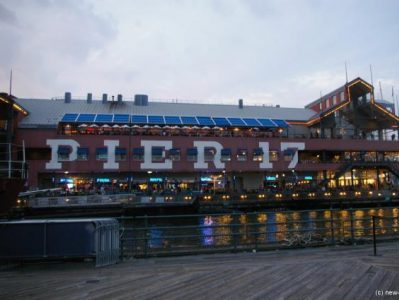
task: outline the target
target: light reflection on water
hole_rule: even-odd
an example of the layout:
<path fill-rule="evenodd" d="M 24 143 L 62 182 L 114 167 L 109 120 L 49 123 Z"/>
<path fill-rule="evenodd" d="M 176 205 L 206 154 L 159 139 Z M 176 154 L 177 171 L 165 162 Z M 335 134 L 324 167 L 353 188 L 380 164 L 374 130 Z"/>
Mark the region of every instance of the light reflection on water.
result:
<path fill-rule="evenodd" d="M 376 219 L 376 234 L 393 234 L 399 232 L 399 208 L 381 208 L 379 209 L 331 210 L 250 213 L 215 215 L 210 215 L 174 221 L 173 227 L 170 223 L 165 228 L 165 224 L 151 224 L 150 240 L 150 246 L 155 248 L 178 243 L 191 244 L 197 244 L 191 236 L 196 236 L 199 243 L 205 247 L 240 245 L 255 243 L 265 244 L 284 241 L 294 234 L 309 232 L 330 238 L 334 235 L 334 239 L 370 237 L 372 233 L 372 221 L 371 216 L 390 217 L 396 217 L 396 219 Z M 174 238 L 181 235 L 185 238 Z"/>

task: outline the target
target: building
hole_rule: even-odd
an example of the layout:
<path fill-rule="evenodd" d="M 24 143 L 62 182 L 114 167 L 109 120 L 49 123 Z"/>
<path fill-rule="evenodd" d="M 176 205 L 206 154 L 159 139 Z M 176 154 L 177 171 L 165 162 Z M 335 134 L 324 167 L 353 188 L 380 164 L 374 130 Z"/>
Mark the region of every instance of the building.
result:
<path fill-rule="evenodd" d="M 247 106 L 242 99 L 235 105 L 201 104 L 150 101 L 146 95 L 136 95 L 133 101 L 127 101 L 120 95 L 110 100 L 105 93 L 101 100 L 94 100 L 90 93 L 85 101 L 72 99 L 71 93 L 65 93 L 64 99 L 15 99 L 20 110 L 14 142 L 26 145 L 26 160 L 28 164 L 28 185 L 30 189 L 39 188 L 62 187 L 78 193 L 159 192 L 199 191 L 204 192 L 248 192 L 286 190 L 339 189 L 386 189 L 398 185 L 399 165 L 399 145 L 396 138 L 399 118 L 374 100 L 374 88 L 361 78 L 357 78 L 303 108 L 290 108 L 263 106 Z"/>

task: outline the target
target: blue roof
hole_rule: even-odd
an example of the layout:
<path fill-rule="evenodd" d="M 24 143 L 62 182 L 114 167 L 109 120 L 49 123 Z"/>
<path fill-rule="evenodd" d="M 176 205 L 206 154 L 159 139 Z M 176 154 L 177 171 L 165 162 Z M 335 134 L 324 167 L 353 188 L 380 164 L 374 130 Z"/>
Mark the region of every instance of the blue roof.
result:
<path fill-rule="evenodd" d="M 214 123 L 218 126 L 231 126 L 230 122 L 226 119 L 228 118 L 218 117 L 213 117 L 213 119 Z"/>
<path fill-rule="evenodd" d="M 231 125 L 236 126 L 244 126 L 246 125 L 242 119 L 240 118 L 227 118 L 228 120 L 231 124 Z"/>
<path fill-rule="evenodd" d="M 79 114 L 75 113 L 68 113 L 64 115 L 61 121 L 62 122 L 75 122 Z"/>
<path fill-rule="evenodd" d="M 130 116 L 129 114 L 89 114 L 67 113 L 62 118 L 61 122 L 87 122 L 110 123 L 125 123 L 138 124 L 181 125 L 219 126 L 224 127 L 236 126 L 243 127 L 264 127 L 273 128 L 277 127 L 282 128 L 288 128 L 289 124 L 285 120 L 279 119 L 257 118 L 238 118 L 230 117 L 188 116 L 174 116 L 152 115 L 134 115 Z"/>
<path fill-rule="evenodd" d="M 116 123 L 130 123 L 130 116 L 127 114 L 115 114 L 114 117 L 113 122 Z"/>
<path fill-rule="evenodd" d="M 258 119 L 258 120 L 264 128 L 265 127 L 277 127 L 277 125 L 270 119 Z"/>
<path fill-rule="evenodd" d="M 148 116 L 148 124 L 165 124 L 165 121 L 163 116 Z"/>
<path fill-rule="evenodd" d="M 182 122 L 180 118 L 181 117 L 175 116 L 165 116 L 164 119 L 165 119 L 165 123 L 171 125 L 178 125 L 182 124 Z"/>
<path fill-rule="evenodd" d="M 112 122 L 113 118 L 113 115 L 111 114 L 97 114 L 95 120 L 95 122 L 107 123 Z"/>
<path fill-rule="evenodd" d="M 252 118 L 243 118 L 243 120 L 247 126 L 261 126 L 261 125 L 256 119 Z"/>
<path fill-rule="evenodd" d="M 145 115 L 132 115 L 131 120 L 132 123 L 143 124 L 147 124 L 147 116 Z"/>
<path fill-rule="evenodd" d="M 198 122 L 196 118 L 194 117 L 192 117 L 182 116 L 181 119 L 183 125 L 198 125 Z"/>
<path fill-rule="evenodd" d="M 286 122 L 286 121 L 278 119 L 272 119 L 272 120 L 277 126 L 283 128 L 287 128 L 291 126 Z"/>
<path fill-rule="evenodd" d="M 94 122 L 96 115 L 97 114 L 80 114 L 77 119 L 76 122 Z"/>
<path fill-rule="evenodd" d="M 206 126 L 214 126 L 215 124 L 211 117 L 197 116 L 197 118 L 199 125 Z"/>

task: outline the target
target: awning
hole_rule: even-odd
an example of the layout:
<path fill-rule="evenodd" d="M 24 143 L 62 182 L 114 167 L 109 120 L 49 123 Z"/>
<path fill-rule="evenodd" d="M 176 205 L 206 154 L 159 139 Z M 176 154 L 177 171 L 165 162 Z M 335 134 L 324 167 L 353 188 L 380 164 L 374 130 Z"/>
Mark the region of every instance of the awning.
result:
<path fill-rule="evenodd" d="M 137 156 L 141 156 L 144 155 L 144 148 L 134 148 L 133 151 L 133 155 Z"/>
<path fill-rule="evenodd" d="M 286 148 L 288 149 L 284 150 L 284 156 L 292 156 L 296 153 L 297 149 L 298 148 Z"/>
<path fill-rule="evenodd" d="M 238 155 L 247 155 L 248 151 L 247 149 L 238 149 L 237 152 Z"/>
<path fill-rule="evenodd" d="M 254 154 L 255 156 L 259 156 L 264 154 L 263 149 L 264 148 L 255 148 L 254 150 Z"/>
<path fill-rule="evenodd" d="M 77 155 L 88 155 L 89 153 L 89 149 L 87 148 L 80 148 L 80 146 L 77 150 Z"/>
<path fill-rule="evenodd" d="M 96 155 L 107 155 L 107 148 L 103 147 L 105 148 L 97 148 L 96 151 Z"/>
<path fill-rule="evenodd" d="M 224 156 L 231 156 L 231 149 L 229 148 L 223 148 L 221 151 L 221 155 Z"/>
<path fill-rule="evenodd" d="M 193 156 L 198 155 L 198 151 L 197 148 L 188 148 L 187 151 L 187 155 L 189 156 Z"/>
<path fill-rule="evenodd" d="M 126 155 L 127 153 L 127 152 L 126 148 L 116 148 L 115 150 L 115 154 L 118 155 Z"/>
<path fill-rule="evenodd" d="M 215 155 L 215 151 L 214 148 L 206 147 L 204 150 L 205 155 Z"/>
<path fill-rule="evenodd" d="M 69 155 L 71 152 L 71 148 L 67 146 L 59 146 L 58 149 L 58 154 L 63 155 Z"/>
<path fill-rule="evenodd" d="M 181 150 L 178 148 L 173 148 L 169 150 L 169 155 L 180 155 Z"/>
<path fill-rule="evenodd" d="M 153 147 L 152 150 L 152 156 L 162 156 L 163 152 L 163 148 L 159 147 Z"/>

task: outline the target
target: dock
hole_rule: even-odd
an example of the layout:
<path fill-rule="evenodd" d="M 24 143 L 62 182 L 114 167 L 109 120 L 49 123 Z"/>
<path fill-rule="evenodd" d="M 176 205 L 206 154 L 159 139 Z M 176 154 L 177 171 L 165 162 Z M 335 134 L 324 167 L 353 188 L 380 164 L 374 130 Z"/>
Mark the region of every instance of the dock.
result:
<path fill-rule="evenodd" d="M 394 299 L 399 297 L 399 242 L 391 242 L 378 245 L 378 256 L 373 256 L 372 245 L 350 246 L 342 246 L 257 252 L 216 254 L 160 258 L 134 259 L 104 268 L 96 268 L 89 262 L 69 262 L 35 263 L 4 269 L 0 273 L 0 299 L 168 299 L 344 299 L 375 299 L 388 297 Z"/>

